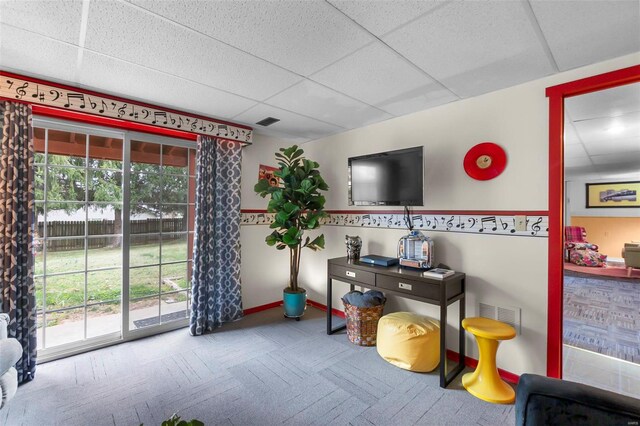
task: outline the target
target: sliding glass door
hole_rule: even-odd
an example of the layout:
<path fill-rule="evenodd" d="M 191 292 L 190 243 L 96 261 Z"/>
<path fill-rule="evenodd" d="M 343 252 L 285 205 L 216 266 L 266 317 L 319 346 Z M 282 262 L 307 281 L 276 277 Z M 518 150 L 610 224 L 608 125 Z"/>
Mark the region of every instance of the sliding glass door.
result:
<path fill-rule="evenodd" d="M 192 144 L 183 141 L 87 126 L 79 126 L 54 120 L 36 119 L 34 123 L 35 167 L 35 233 L 34 246 L 38 339 L 41 358 L 56 357 L 93 347 L 186 325 L 187 320 L 192 251 L 195 154 Z"/>
<path fill-rule="evenodd" d="M 191 270 L 194 188 L 194 150 L 165 143 L 160 144 L 139 140 L 131 140 L 131 151 L 129 185 L 130 234 L 129 255 L 129 329 L 139 329 L 188 318 L 189 280 Z"/>

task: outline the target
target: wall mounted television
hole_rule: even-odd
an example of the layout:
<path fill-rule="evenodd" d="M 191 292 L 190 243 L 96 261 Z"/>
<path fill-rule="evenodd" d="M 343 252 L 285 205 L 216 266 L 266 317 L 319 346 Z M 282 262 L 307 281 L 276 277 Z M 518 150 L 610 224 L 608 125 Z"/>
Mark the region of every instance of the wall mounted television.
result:
<path fill-rule="evenodd" d="M 349 181 L 349 205 L 364 206 L 380 205 L 395 206 L 423 206 L 423 182 L 424 178 L 423 163 L 423 147 L 416 147 L 348 158 Z"/>

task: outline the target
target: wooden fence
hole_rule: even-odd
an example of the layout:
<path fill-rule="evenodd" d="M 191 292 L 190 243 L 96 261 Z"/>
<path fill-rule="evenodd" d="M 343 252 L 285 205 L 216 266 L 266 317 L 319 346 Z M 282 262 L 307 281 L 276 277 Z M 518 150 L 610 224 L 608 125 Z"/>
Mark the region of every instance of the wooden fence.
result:
<path fill-rule="evenodd" d="M 161 236 L 163 241 L 172 240 L 183 238 L 183 235 L 171 234 L 166 233 L 187 232 L 187 218 L 154 219 L 130 220 L 131 245 L 140 245 L 156 243 L 160 241 L 161 232 L 166 235 Z M 58 239 L 48 239 L 47 246 L 47 251 L 57 251 L 78 250 L 84 248 L 84 239 L 79 237 L 85 237 L 85 221 L 53 221 L 47 223 L 47 237 L 70 237 Z M 86 222 L 88 229 L 88 249 L 118 246 L 120 236 L 112 236 L 122 232 L 117 230 L 115 220 L 96 220 Z M 37 227 L 38 236 L 44 236 L 44 221 L 39 221 Z"/>

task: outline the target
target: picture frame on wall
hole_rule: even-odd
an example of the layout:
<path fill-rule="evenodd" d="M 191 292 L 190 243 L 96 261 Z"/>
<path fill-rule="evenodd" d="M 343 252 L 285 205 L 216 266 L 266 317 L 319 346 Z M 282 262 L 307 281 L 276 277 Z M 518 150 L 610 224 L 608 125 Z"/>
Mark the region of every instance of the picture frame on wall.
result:
<path fill-rule="evenodd" d="M 586 183 L 586 208 L 640 208 L 640 181 L 628 181 L 625 182 Z"/>

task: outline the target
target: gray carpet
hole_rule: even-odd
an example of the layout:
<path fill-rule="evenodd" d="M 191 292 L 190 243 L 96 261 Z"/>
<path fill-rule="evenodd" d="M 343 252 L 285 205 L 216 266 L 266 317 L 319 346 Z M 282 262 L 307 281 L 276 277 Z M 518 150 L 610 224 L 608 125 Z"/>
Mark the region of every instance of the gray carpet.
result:
<path fill-rule="evenodd" d="M 590 276 L 565 270 L 564 287 L 564 305 L 563 340 L 566 344 L 628 361 L 640 364 L 640 280 L 620 280 L 615 278 Z"/>
<path fill-rule="evenodd" d="M 279 308 L 248 316 L 207 336 L 193 337 L 184 329 L 40 365 L 34 381 L 20 387 L 16 396 L 0 413 L 0 425 L 11 425 L 158 425 L 176 411 L 185 419 L 199 418 L 209 425 L 308 425 L 312 424 L 391 425 L 432 424 L 437 425 L 486 425 L 515 424 L 513 406 L 488 404 L 470 395 L 461 387 L 459 378 L 445 390 L 438 387 L 438 374 L 416 374 L 399 369 L 381 360 L 374 348 L 357 347 L 348 342 L 345 334 L 326 336 L 324 313 L 310 307 L 301 322 L 285 320 Z"/>

